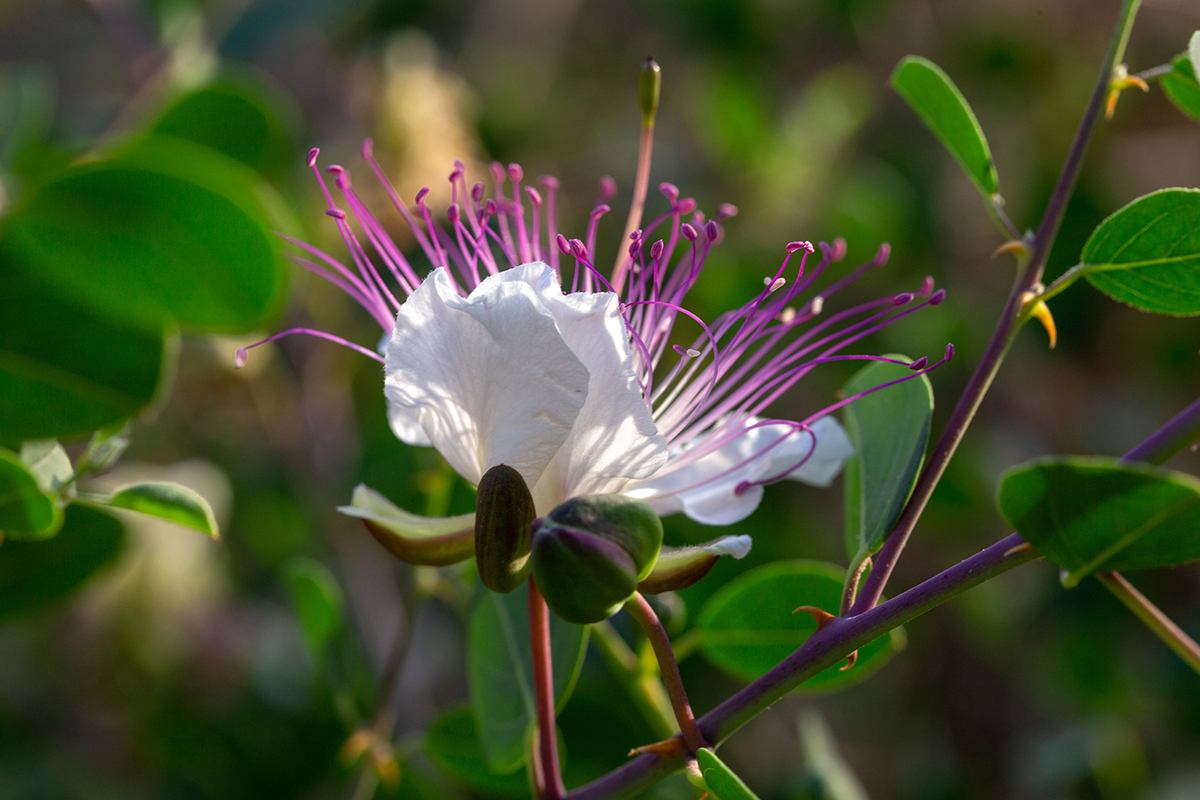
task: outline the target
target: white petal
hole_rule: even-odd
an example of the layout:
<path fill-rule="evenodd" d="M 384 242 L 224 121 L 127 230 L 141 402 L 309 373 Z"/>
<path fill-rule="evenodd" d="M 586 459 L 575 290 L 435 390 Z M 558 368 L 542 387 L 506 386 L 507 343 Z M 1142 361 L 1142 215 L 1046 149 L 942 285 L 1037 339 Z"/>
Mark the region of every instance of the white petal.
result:
<path fill-rule="evenodd" d="M 777 424 L 751 428 L 731 442 L 694 462 L 672 470 L 669 462 L 663 474 L 627 491 L 629 496 L 648 502 L 660 515 L 680 510 L 693 520 L 709 525 L 728 525 L 746 518 L 756 509 L 763 495 L 763 486 L 750 484 L 740 495 L 736 491 L 738 485 L 776 475 L 802 460 L 812 446 L 812 437 L 803 433 L 793 434 L 772 447 L 773 443 L 792 429 L 789 425 Z M 823 417 L 810 426 L 817 437 L 816 450 L 804 465 L 783 476 L 826 487 L 853 451 L 843 429 L 830 417 Z M 760 420 L 749 418 L 746 425 L 752 425 Z M 763 457 L 751 460 L 754 454 L 764 452 Z"/>
<path fill-rule="evenodd" d="M 540 514 L 572 496 L 618 492 L 634 480 L 650 477 L 666 463 L 669 446 L 659 433 L 638 385 L 634 371 L 628 333 L 616 294 L 608 292 L 564 294 L 551 273 L 535 286 L 543 304 L 553 314 L 563 338 L 590 373 L 587 398 L 564 445 L 533 492 Z"/>
<path fill-rule="evenodd" d="M 458 294 L 443 268 L 436 269 L 401 307 L 387 352 L 385 387 L 393 429 L 403 438 L 418 429 L 464 479 L 476 484 L 487 469 L 503 462 L 520 472 L 530 486 L 535 485 L 568 436 L 588 394 L 588 370 L 559 334 L 554 318 L 540 300 L 532 285 L 547 279 L 556 280 L 553 271 L 545 264 L 530 264 L 487 277 L 466 299 Z"/>

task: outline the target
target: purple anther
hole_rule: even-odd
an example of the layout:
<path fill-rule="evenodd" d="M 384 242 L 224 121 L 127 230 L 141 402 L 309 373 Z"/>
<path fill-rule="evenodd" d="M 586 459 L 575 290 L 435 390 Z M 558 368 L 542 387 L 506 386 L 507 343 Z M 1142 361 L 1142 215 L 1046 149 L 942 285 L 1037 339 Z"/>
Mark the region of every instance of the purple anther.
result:
<path fill-rule="evenodd" d="M 424 186 L 416 195 L 415 200 L 415 204 L 419 206 L 422 205 L 425 198 L 430 192 L 430 187 Z"/>
<path fill-rule="evenodd" d="M 705 226 L 705 232 L 709 241 L 716 241 L 720 234 L 720 230 L 715 220 L 709 220 Z"/>
<path fill-rule="evenodd" d="M 955 351 L 953 343 L 948 343 L 945 349 L 944 355 L 944 359 L 948 361 L 952 359 Z"/>
<path fill-rule="evenodd" d="M 706 221 L 706 216 L 702 210 L 697 209 L 693 215 L 691 220 L 692 224 L 698 228 L 703 226 Z"/>
<path fill-rule="evenodd" d="M 629 256 L 634 259 L 636 259 L 641 250 L 641 244 L 638 240 L 630 243 L 628 250 Z"/>
<path fill-rule="evenodd" d="M 245 366 L 248 359 L 248 354 L 246 348 L 238 348 L 236 352 L 235 361 L 235 368 L 240 369 Z"/>
<path fill-rule="evenodd" d="M 946 289 L 939 289 L 933 293 L 929 300 L 930 305 L 938 305 L 946 298 Z"/>
<path fill-rule="evenodd" d="M 650 254 L 652 259 L 656 260 L 660 259 L 664 251 L 665 247 L 663 240 L 659 239 L 651 246 Z"/>
<path fill-rule="evenodd" d="M 473 184 L 470 191 L 471 192 L 471 196 L 474 202 L 479 203 L 482 199 L 486 188 L 482 182 L 478 182 Z"/>
<path fill-rule="evenodd" d="M 567 239 L 563 234 L 559 233 L 556 238 L 556 244 L 563 255 L 571 255 L 571 247 Z"/>
<path fill-rule="evenodd" d="M 691 213 L 697 206 L 697 201 L 693 198 L 685 198 L 680 200 L 677 208 L 679 215 L 686 215 Z"/>
<path fill-rule="evenodd" d="M 509 178 L 515 183 L 521 181 L 524 176 L 522 167 L 516 163 L 509 163 L 507 170 Z"/>
<path fill-rule="evenodd" d="M 454 170 L 452 171 L 448 177 L 449 182 L 454 183 L 463 176 L 465 172 L 465 168 L 460 162 L 456 161 Z"/>
<path fill-rule="evenodd" d="M 493 216 L 497 213 L 498 209 L 496 202 L 493 199 L 489 198 L 484 205 L 484 211 L 487 216 Z"/>
<path fill-rule="evenodd" d="M 845 238 L 838 236 L 833 243 L 833 251 L 830 260 L 835 262 L 839 262 L 845 258 L 848 248 Z M 883 251 L 884 244 L 877 255 L 877 259 Z M 886 256 L 882 257 L 886 260 Z"/>
<path fill-rule="evenodd" d="M 802 249 L 805 249 L 806 242 L 800 241 L 794 241 L 788 243 L 786 246 L 786 251 L 790 254 L 797 252 Z"/>
<path fill-rule="evenodd" d="M 734 217 L 738 214 L 738 209 L 735 205 L 728 203 L 719 204 L 715 217 L 718 221 Z"/>
<path fill-rule="evenodd" d="M 317 158 L 321 149 L 314 147 L 309 151 L 308 158 L 308 165 L 310 168 L 315 166 Z"/>
<path fill-rule="evenodd" d="M 502 164 L 497 161 L 492 161 L 489 166 L 490 169 L 497 187 L 502 186 L 505 181 L 506 176 L 506 172 Z"/>
<path fill-rule="evenodd" d="M 364 159 L 371 159 L 373 155 L 373 141 L 370 137 L 364 140 L 361 150 L 361 154 Z"/>
<path fill-rule="evenodd" d="M 695 242 L 698 237 L 698 233 L 694 226 L 689 223 L 684 223 L 681 227 L 681 233 L 689 242 Z"/>
<path fill-rule="evenodd" d="M 557 190 L 560 186 L 560 182 L 555 176 L 549 175 L 542 175 L 537 178 L 539 184 L 549 189 Z"/>
<path fill-rule="evenodd" d="M 346 216 L 345 212 L 339 209 L 335 208 L 327 209 L 325 213 L 329 216 L 339 220 L 345 220 Z"/>
<path fill-rule="evenodd" d="M 460 216 L 460 211 L 458 203 L 451 203 L 447 209 L 447 218 L 451 224 L 455 225 L 459 222 Z"/>
<path fill-rule="evenodd" d="M 344 168 L 339 165 L 331 164 L 324 169 L 328 173 L 336 176 L 345 173 Z"/>
<path fill-rule="evenodd" d="M 592 211 L 590 215 L 590 220 L 596 220 L 611 211 L 611 207 L 607 204 L 598 204 Z"/>
<path fill-rule="evenodd" d="M 602 177 L 599 183 L 599 202 L 606 202 L 615 197 L 617 193 L 617 185 L 614 179 L 608 175 Z"/>
<path fill-rule="evenodd" d="M 673 205 L 678 199 L 680 194 L 679 189 L 673 184 L 668 182 L 664 182 L 659 185 L 659 190 Z"/>
<path fill-rule="evenodd" d="M 896 306 L 902 306 L 912 302 L 915 296 L 912 292 L 906 292 L 898 295 L 894 298 L 893 303 Z"/>
<path fill-rule="evenodd" d="M 919 371 L 926 368 L 928 364 L 928 357 L 922 356 L 909 365 L 910 370 L 915 371 Z"/>
<path fill-rule="evenodd" d="M 882 267 L 887 263 L 890 257 L 891 248 L 889 243 L 885 242 L 880 244 L 875 257 L 876 266 Z M 838 241 L 840 242 L 843 249 L 846 243 L 839 237 Z"/>
<path fill-rule="evenodd" d="M 642 229 L 638 229 L 629 234 L 629 238 L 634 241 L 639 241 L 643 238 L 643 233 Z"/>
<path fill-rule="evenodd" d="M 576 258 L 586 258 L 587 254 L 587 248 L 582 240 L 576 238 L 570 240 L 571 252 Z"/>
<path fill-rule="evenodd" d="M 541 207 L 543 200 L 541 194 L 533 186 L 525 186 L 525 193 L 532 204 L 536 207 Z"/>
<path fill-rule="evenodd" d="M 920 288 L 917 293 L 919 297 L 928 297 L 934 289 L 935 283 L 932 276 L 926 276 Z"/>
<path fill-rule="evenodd" d="M 747 481 L 742 481 L 737 484 L 734 490 L 734 495 L 739 497 L 745 493 L 752 486 L 751 482 Z"/>

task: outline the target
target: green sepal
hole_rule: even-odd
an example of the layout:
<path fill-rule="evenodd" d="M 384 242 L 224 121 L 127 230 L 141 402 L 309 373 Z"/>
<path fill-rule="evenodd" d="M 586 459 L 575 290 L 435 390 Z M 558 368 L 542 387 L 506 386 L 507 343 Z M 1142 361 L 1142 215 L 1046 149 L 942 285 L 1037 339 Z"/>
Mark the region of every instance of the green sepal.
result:
<path fill-rule="evenodd" d="M 464 561 L 474 554 L 474 513 L 442 518 L 432 518 L 416 515 L 397 507 L 381 494 L 361 484 L 353 492 L 351 505 L 337 508 L 340 513 L 361 519 L 370 533 L 385 549 L 406 563 L 427 566 L 443 566 Z"/>

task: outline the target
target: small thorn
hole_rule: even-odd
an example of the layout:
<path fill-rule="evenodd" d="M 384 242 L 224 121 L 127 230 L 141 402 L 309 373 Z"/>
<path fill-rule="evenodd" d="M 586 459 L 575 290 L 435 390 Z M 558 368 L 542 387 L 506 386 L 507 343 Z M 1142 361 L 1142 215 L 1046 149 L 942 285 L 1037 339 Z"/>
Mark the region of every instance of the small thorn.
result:
<path fill-rule="evenodd" d="M 847 663 L 838 670 L 844 672 L 852 668 L 856 663 L 858 656 L 858 650 L 856 650 L 847 655 Z"/>
<path fill-rule="evenodd" d="M 838 618 L 836 616 L 822 609 L 813 606 L 803 605 L 793 610 L 793 614 L 803 611 L 812 616 L 817 626 L 818 631 L 831 621 Z"/>
<path fill-rule="evenodd" d="M 1001 245 L 993 252 L 992 257 L 994 259 L 1000 255 L 1006 253 L 1011 253 L 1019 259 L 1029 258 L 1029 251 L 1027 245 L 1022 240 L 1011 240 Z"/>
<path fill-rule="evenodd" d="M 1049 338 L 1049 345 L 1050 349 L 1054 349 L 1057 341 L 1057 333 L 1055 323 L 1053 317 L 1049 308 L 1044 301 L 1038 301 L 1033 310 L 1033 316 L 1039 320 L 1045 328 Z"/>
<path fill-rule="evenodd" d="M 1025 542 L 1010 549 L 1005 552 L 1002 557 L 1007 558 L 1018 553 L 1034 550 L 1034 547 L 1027 542 Z"/>
<path fill-rule="evenodd" d="M 634 748 L 629 751 L 628 756 L 633 756 L 645 753 L 653 753 L 665 758 L 681 755 L 685 752 L 685 746 L 681 736 L 677 735 L 662 741 Z"/>

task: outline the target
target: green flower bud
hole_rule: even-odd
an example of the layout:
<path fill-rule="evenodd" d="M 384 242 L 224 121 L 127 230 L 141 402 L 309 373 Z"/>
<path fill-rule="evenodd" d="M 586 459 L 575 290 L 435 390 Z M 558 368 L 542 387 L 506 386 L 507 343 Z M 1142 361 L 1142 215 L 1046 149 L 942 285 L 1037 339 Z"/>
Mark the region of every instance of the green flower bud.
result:
<path fill-rule="evenodd" d="M 638 582 L 651 572 L 661 549 L 662 527 L 657 515 L 648 505 L 616 494 L 572 499 L 555 508 L 546 518 L 535 522 L 530 560 L 537 585 L 550 608 L 563 619 L 578 623 L 598 622 L 614 614 L 637 589 Z"/>
<path fill-rule="evenodd" d="M 530 530 L 535 517 L 534 502 L 525 481 L 515 469 L 503 464 L 491 468 L 483 476 L 477 488 L 475 524 L 475 554 L 481 582 L 490 590 L 500 593 L 509 593 L 522 584 L 529 572 Z"/>

